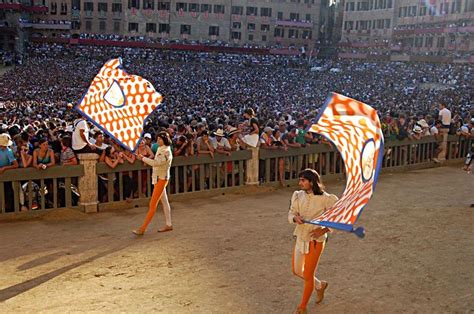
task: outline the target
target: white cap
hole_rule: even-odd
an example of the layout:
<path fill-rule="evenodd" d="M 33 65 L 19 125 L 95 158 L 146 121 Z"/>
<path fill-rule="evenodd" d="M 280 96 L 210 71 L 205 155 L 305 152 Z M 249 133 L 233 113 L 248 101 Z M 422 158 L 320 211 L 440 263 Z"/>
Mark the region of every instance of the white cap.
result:
<path fill-rule="evenodd" d="M 152 137 L 150 133 L 145 133 L 143 137 L 146 138 L 147 138 L 151 139 Z"/>

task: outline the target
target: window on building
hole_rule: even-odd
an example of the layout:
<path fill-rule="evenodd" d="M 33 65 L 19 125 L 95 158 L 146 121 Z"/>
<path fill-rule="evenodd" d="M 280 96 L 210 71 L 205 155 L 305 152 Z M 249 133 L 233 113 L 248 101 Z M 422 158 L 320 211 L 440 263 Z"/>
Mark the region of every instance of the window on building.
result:
<path fill-rule="evenodd" d="M 297 39 L 298 37 L 299 31 L 295 29 L 289 29 L 288 35 L 288 39 L 289 38 Z"/>
<path fill-rule="evenodd" d="M 106 22 L 104 21 L 100 21 L 99 24 L 99 30 L 101 31 L 105 31 L 106 29 Z"/>
<path fill-rule="evenodd" d="M 114 24 L 114 32 L 120 32 L 120 28 L 121 24 L 119 21 L 115 21 Z"/>
<path fill-rule="evenodd" d="M 445 37 L 439 37 L 437 40 L 437 48 L 444 48 L 445 46 Z"/>
<path fill-rule="evenodd" d="M 225 14 L 225 6 L 223 5 L 214 5 L 214 13 L 219 14 Z"/>
<path fill-rule="evenodd" d="M 133 8 L 138 9 L 140 8 L 139 1 L 140 0 L 128 0 L 128 9 L 129 9 Z"/>
<path fill-rule="evenodd" d="M 369 10 L 369 1 L 364 1 L 362 2 L 358 2 L 357 5 L 357 11 L 365 11 Z"/>
<path fill-rule="evenodd" d="M 270 25 L 266 24 L 261 24 L 261 31 L 264 32 L 268 32 L 270 29 Z"/>
<path fill-rule="evenodd" d="M 209 29 L 209 36 L 219 36 L 219 27 L 217 26 L 210 26 Z"/>
<path fill-rule="evenodd" d="M 265 17 L 271 17 L 272 15 L 272 8 L 268 8 L 262 7 L 260 10 L 260 16 Z"/>
<path fill-rule="evenodd" d="M 234 15 L 243 15 L 243 6 L 232 6 L 231 9 L 231 14 Z"/>
<path fill-rule="evenodd" d="M 139 24 L 137 23 L 129 23 L 128 27 L 128 31 L 131 32 L 138 32 L 139 28 Z"/>
<path fill-rule="evenodd" d="M 157 28 L 156 27 L 156 23 L 146 23 L 146 32 L 151 33 L 156 33 Z"/>
<path fill-rule="evenodd" d="M 149 9 L 154 10 L 154 0 L 143 0 L 143 9 Z"/>
<path fill-rule="evenodd" d="M 425 47 L 429 47 L 429 48 L 433 47 L 433 37 L 427 37 L 425 41 Z"/>
<path fill-rule="evenodd" d="M 258 11 L 258 8 L 256 7 L 247 7 L 246 10 L 246 15 L 248 16 L 252 15 L 256 16 Z"/>
<path fill-rule="evenodd" d="M 310 22 L 311 20 L 311 14 L 306 14 L 305 17 L 305 21 L 306 21 Z"/>
<path fill-rule="evenodd" d="M 474 10 L 474 1 L 470 0 L 465 0 L 465 12 L 473 12 Z"/>
<path fill-rule="evenodd" d="M 98 3 L 98 11 L 101 12 L 107 12 L 108 9 L 107 4 L 108 3 Z"/>
<path fill-rule="evenodd" d="M 80 30 L 80 22 L 78 21 L 72 21 L 71 24 L 71 28 L 74 30 Z"/>
<path fill-rule="evenodd" d="M 421 6 L 419 9 L 419 16 L 425 16 L 427 12 L 427 7 L 425 6 Z"/>
<path fill-rule="evenodd" d="M 430 6 L 428 10 L 428 14 L 431 16 L 437 15 L 436 14 L 436 8 L 434 6 Z"/>
<path fill-rule="evenodd" d="M 312 31 L 310 30 L 304 30 L 302 34 L 302 38 L 305 39 L 312 39 Z"/>
<path fill-rule="evenodd" d="M 60 14 L 63 15 L 67 15 L 67 3 L 61 3 L 61 9 Z"/>
<path fill-rule="evenodd" d="M 247 28 L 247 30 L 251 31 L 255 31 L 255 27 L 256 27 L 254 23 L 248 23 Z"/>
<path fill-rule="evenodd" d="M 191 25 L 186 25 L 184 24 L 180 26 L 180 34 L 184 34 L 191 35 Z"/>
<path fill-rule="evenodd" d="M 290 20 L 297 21 L 299 21 L 299 13 L 290 13 Z"/>
<path fill-rule="evenodd" d="M 67 3 L 61 3 L 61 15 L 66 15 L 67 13 Z"/>
<path fill-rule="evenodd" d="M 93 3 L 91 2 L 84 2 L 84 11 L 93 11 Z"/>
<path fill-rule="evenodd" d="M 254 39 L 254 35 L 253 34 L 249 34 L 248 37 L 248 41 L 253 41 Z"/>
<path fill-rule="evenodd" d="M 50 14 L 55 15 L 57 14 L 57 3 L 53 2 L 51 4 Z"/>
<path fill-rule="evenodd" d="M 159 33 L 169 33 L 170 31 L 170 26 L 171 25 L 167 24 L 160 23 L 159 26 Z"/>
<path fill-rule="evenodd" d="M 195 3 L 190 3 L 189 6 L 189 11 L 192 12 L 199 12 L 199 4 Z"/>
<path fill-rule="evenodd" d="M 86 20 L 85 27 L 87 31 L 93 30 L 92 29 L 92 21 L 88 20 L 87 22 Z"/>
<path fill-rule="evenodd" d="M 283 28 L 275 28 L 274 31 L 274 37 L 284 37 L 285 32 Z"/>
<path fill-rule="evenodd" d="M 355 2 L 349 2 L 348 5 L 348 10 L 346 11 L 355 11 Z"/>
<path fill-rule="evenodd" d="M 120 3 L 112 3 L 112 12 L 116 12 L 121 13 L 122 11 L 122 4 Z"/>
<path fill-rule="evenodd" d="M 232 28 L 235 29 L 241 29 L 241 22 L 233 22 L 232 24 Z"/>
<path fill-rule="evenodd" d="M 353 30 L 354 28 L 354 22 L 352 21 L 345 21 L 344 30 Z"/>
<path fill-rule="evenodd" d="M 414 43 L 415 47 L 417 47 L 418 48 L 423 46 L 423 37 L 417 37 L 416 39 L 415 37 L 415 41 Z"/>
<path fill-rule="evenodd" d="M 283 16 L 283 12 L 278 12 L 277 15 L 277 20 L 283 20 L 284 19 Z"/>
<path fill-rule="evenodd" d="M 232 32 L 231 37 L 232 35 L 232 39 L 242 40 L 241 39 L 241 32 Z"/>
<path fill-rule="evenodd" d="M 158 10 L 163 11 L 169 11 L 170 9 L 170 2 L 168 2 L 158 1 Z"/>
<path fill-rule="evenodd" d="M 211 12 L 211 5 L 209 4 L 201 4 L 201 12 Z"/>
<path fill-rule="evenodd" d="M 389 29 L 391 28 L 391 20 L 389 19 L 385 19 L 385 23 L 384 28 Z"/>
<path fill-rule="evenodd" d="M 189 4 L 181 2 L 177 2 L 176 5 L 176 11 L 182 11 L 187 12 L 187 5 Z"/>
<path fill-rule="evenodd" d="M 262 35 L 262 40 L 263 42 L 267 41 L 267 36 L 266 35 Z"/>

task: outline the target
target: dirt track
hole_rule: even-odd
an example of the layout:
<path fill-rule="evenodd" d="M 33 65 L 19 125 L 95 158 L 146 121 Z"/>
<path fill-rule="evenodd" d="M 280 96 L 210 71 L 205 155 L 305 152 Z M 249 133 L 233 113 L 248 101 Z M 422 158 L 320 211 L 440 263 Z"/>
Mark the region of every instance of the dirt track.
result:
<path fill-rule="evenodd" d="M 302 282 L 291 274 L 292 226 L 287 224 L 286 217 L 289 199 L 293 188 L 242 195 L 229 195 L 189 202 L 172 202 L 175 231 L 165 234 L 156 234 L 157 224 L 162 224 L 161 212 L 144 238 L 135 239 L 129 231 L 140 224 L 145 214 L 145 208 L 86 215 L 71 211 L 57 212 L 40 220 L 0 223 L 0 312 L 64 312 L 68 311 L 129 312 L 184 312 L 215 313 L 242 312 L 291 313 L 297 305 L 302 291 Z M 321 259 L 319 276 L 330 283 L 324 303 L 316 307 L 311 299 L 310 313 L 379 312 L 395 313 L 474 312 L 474 209 L 468 206 L 474 202 L 474 178 L 456 168 L 436 168 L 405 173 L 381 176 L 375 195 L 358 223 L 366 228 L 367 236 L 361 241 L 353 235 L 340 232 L 333 234 Z M 328 183 L 328 191 L 339 194 L 343 187 L 342 182 Z"/>

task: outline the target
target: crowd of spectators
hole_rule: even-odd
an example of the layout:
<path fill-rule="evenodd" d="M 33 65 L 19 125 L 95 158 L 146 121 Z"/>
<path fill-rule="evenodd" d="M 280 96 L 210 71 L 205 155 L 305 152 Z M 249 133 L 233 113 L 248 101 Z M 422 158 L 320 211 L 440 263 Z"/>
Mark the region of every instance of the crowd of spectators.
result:
<path fill-rule="evenodd" d="M 173 151 L 175 156 L 209 155 L 213 158 L 217 154 L 228 155 L 247 146 L 242 137 L 248 134 L 258 134 L 262 149 L 289 149 L 325 142 L 319 137 L 304 130 L 314 121 L 329 92 L 337 92 L 365 102 L 378 110 L 385 137 L 392 140 L 419 139 L 424 136 L 437 135 L 439 103 L 445 103 L 452 113 L 452 132 L 465 136 L 473 136 L 473 73 L 470 65 L 448 64 L 372 63 L 356 61 L 317 61 L 324 71 L 311 71 L 292 57 L 283 57 L 176 52 L 133 48 L 43 45 L 32 46 L 25 62 L 4 74 L 0 79 L 0 133 L 9 134 L 9 139 L 0 140 L 0 175 L 11 166 L 36 168 L 40 171 L 58 165 L 76 165 L 77 158 L 72 149 L 77 114 L 71 107 L 80 100 L 94 77 L 107 59 L 122 57 L 126 71 L 147 78 L 164 97 L 162 104 L 152 116 L 145 128 L 144 140 L 139 149 L 142 155 L 152 157 L 157 148 L 155 141 L 158 132 L 165 130 L 173 137 Z M 115 167 L 126 160 L 130 163 L 136 162 L 134 156 L 92 125 L 88 140 L 102 161 L 111 167 Z M 125 193 L 128 198 L 137 193 L 136 188 Z M 1 146 L 11 138 L 11 145 Z"/>

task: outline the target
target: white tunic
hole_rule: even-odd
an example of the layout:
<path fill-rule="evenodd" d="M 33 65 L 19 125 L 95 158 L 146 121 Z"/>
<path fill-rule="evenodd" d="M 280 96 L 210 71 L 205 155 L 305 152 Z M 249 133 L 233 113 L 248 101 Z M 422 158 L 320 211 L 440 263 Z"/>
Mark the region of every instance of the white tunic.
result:
<path fill-rule="evenodd" d="M 338 199 L 335 195 L 324 192 L 323 195 L 315 195 L 312 193 L 307 193 L 301 190 L 302 191 L 295 191 L 292 197 L 288 215 L 288 219 L 291 224 L 294 224 L 293 219 L 298 212 L 302 216 L 304 220 L 309 221 L 315 219 L 333 206 Z M 298 224 L 295 229 L 293 234 L 296 236 L 296 248 L 303 254 L 307 254 L 309 251 L 309 245 L 312 240 L 314 240 L 311 235 L 311 231 L 322 227 L 311 224 Z M 324 242 L 327 237 L 326 233 L 315 240 L 318 242 Z"/>
<path fill-rule="evenodd" d="M 158 149 L 154 159 L 144 157 L 142 161 L 151 166 L 152 166 L 152 183 L 155 184 L 159 181 L 157 179 L 165 180 L 169 180 L 170 176 L 170 170 L 172 162 L 173 157 L 172 155 L 170 146 L 160 146 Z"/>

